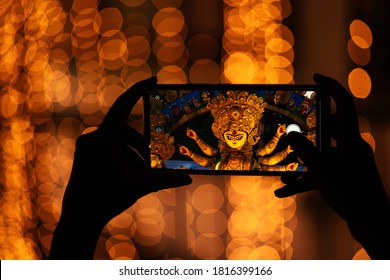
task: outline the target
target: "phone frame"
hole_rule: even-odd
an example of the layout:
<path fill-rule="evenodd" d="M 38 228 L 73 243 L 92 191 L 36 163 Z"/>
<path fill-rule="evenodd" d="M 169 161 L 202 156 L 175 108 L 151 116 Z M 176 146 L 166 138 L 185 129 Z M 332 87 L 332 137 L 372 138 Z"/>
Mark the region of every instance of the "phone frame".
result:
<path fill-rule="evenodd" d="M 189 83 L 187 84 L 158 84 L 154 90 L 143 96 L 144 106 L 144 136 L 147 143 L 150 143 L 150 108 L 151 110 L 150 97 L 152 92 L 161 90 L 165 91 L 170 90 L 181 90 L 185 91 L 196 90 L 222 91 L 233 90 L 245 90 L 250 91 L 255 90 L 260 91 L 264 90 L 269 91 L 281 90 L 286 91 L 315 91 L 316 95 L 316 149 L 321 152 L 330 145 L 330 138 L 325 131 L 328 130 L 326 121 L 328 118 L 330 111 L 330 99 L 322 93 L 321 88 L 315 84 L 229 84 L 225 83 L 215 84 L 193 83 Z M 288 172 L 296 174 L 305 174 L 307 170 L 301 171 L 278 171 L 256 170 L 243 170 L 239 171 L 235 170 L 225 170 L 205 169 L 201 170 L 195 169 L 152 168 L 150 156 L 145 159 L 147 168 L 153 171 L 154 170 L 160 172 L 165 170 L 170 171 L 180 172 L 188 174 L 213 175 L 238 175 L 243 176 L 247 175 L 268 176 L 279 176 Z"/>

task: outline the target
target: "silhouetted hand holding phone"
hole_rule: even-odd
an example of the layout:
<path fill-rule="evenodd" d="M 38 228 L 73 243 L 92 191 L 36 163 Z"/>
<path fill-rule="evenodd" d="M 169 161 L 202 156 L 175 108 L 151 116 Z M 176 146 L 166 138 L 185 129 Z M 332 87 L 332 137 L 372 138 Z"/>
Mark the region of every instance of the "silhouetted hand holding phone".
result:
<path fill-rule="evenodd" d="M 302 134 L 295 132 L 289 133 L 288 140 L 293 149 L 308 167 L 308 174 L 298 178 L 292 174 L 285 174 L 281 179 L 287 185 L 275 191 L 277 197 L 285 197 L 312 190 L 317 190 L 328 205 L 347 222 L 352 236 L 361 244 L 372 259 L 390 259 L 390 204 L 379 175 L 371 146 L 362 139 L 359 131 L 358 118 L 353 97 L 343 86 L 333 79 L 316 73 L 313 80 L 323 89 L 324 93 L 333 99 L 336 105 L 336 113 L 331 115 L 329 135 L 337 142 L 336 146 L 320 153 Z"/>
<path fill-rule="evenodd" d="M 169 187 L 175 187 L 190 184 L 192 179 L 187 175 L 167 172 L 160 173 L 156 170 L 151 171 L 146 168 L 144 159 L 150 157 L 148 144 L 139 132 L 127 125 L 127 121 L 132 109 L 143 94 L 147 93 L 156 86 L 157 79 L 153 77 L 135 84 L 121 95 L 111 107 L 98 129 L 90 133 L 82 135 L 77 139 L 71 176 L 64 195 L 61 216 L 53 236 L 49 259 L 93 259 L 95 247 L 103 227 L 113 218 L 128 208 L 144 195 Z"/>

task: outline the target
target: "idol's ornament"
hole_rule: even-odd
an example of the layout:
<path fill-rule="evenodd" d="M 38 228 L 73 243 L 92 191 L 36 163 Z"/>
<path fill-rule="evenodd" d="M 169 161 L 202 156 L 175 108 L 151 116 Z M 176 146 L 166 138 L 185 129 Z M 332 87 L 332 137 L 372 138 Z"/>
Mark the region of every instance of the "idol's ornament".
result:
<path fill-rule="evenodd" d="M 315 146 L 316 144 L 316 110 L 312 110 L 307 116 L 306 121 L 307 126 L 309 130 L 307 134 L 305 135 Z"/>
<path fill-rule="evenodd" d="M 164 132 L 163 127 L 166 120 L 165 116 L 159 112 L 151 115 L 150 120 L 150 125 L 151 129 L 150 136 L 150 143 L 151 165 L 152 168 L 165 168 L 164 162 L 170 158 L 171 158 L 175 151 L 174 142 L 174 136 L 172 136 L 168 133 Z"/>

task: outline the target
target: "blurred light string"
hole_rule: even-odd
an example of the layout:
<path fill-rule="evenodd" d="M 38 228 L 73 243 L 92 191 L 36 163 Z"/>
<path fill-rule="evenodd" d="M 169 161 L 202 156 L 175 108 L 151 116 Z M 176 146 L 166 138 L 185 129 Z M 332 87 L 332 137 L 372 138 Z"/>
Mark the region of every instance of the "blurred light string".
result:
<path fill-rule="evenodd" d="M 275 83 L 293 83 L 293 70 L 292 63 L 294 56 L 293 48 L 294 38 L 292 33 L 287 26 L 283 25 L 283 20 L 290 15 L 291 11 L 290 1 L 224 0 L 225 4 L 224 13 L 224 26 L 223 47 L 225 54 L 222 60 L 223 66 L 223 81 L 229 83 L 258 83 L 262 84 Z M 229 205 L 228 234 L 226 253 L 226 259 L 291 259 L 293 250 L 291 246 L 293 238 L 293 232 L 296 226 L 297 219 L 295 215 L 295 198 L 277 199 L 272 192 L 281 185 L 278 179 L 273 177 L 257 177 L 231 177 L 227 182 L 227 196 Z"/>
<path fill-rule="evenodd" d="M 358 19 L 354 19 L 349 26 L 349 30 L 350 38 L 348 42 L 347 49 L 350 59 L 358 66 L 350 71 L 348 79 L 348 84 L 351 91 L 355 97 L 360 98 L 366 98 L 370 94 L 371 90 L 371 79 L 368 73 L 362 67 L 366 65 L 370 62 L 371 56 L 371 52 L 370 48 L 372 44 L 373 38 L 371 30 L 367 24 L 363 21 Z"/>
<path fill-rule="evenodd" d="M 350 37 L 347 46 L 347 52 L 354 66 L 348 76 L 348 85 L 351 92 L 357 99 L 365 99 L 370 95 L 372 88 L 372 84 L 370 74 L 363 68 L 368 65 L 371 60 L 371 47 L 373 43 L 373 34 L 368 24 L 360 19 L 354 19 L 349 25 L 349 33 Z M 369 143 L 375 153 L 376 147 L 375 139 L 372 134 L 370 122 L 362 116 L 359 116 L 359 128 L 363 139 L 368 143 Z M 356 242 L 354 242 L 355 253 L 352 259 L 357 260 L 369 260 L 370 258 L 364 248 Z"/>

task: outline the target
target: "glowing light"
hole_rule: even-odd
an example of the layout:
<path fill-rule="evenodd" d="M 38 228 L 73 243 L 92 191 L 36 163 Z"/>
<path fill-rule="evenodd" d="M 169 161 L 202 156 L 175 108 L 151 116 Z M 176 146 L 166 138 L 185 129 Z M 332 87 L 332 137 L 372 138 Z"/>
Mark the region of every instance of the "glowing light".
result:
<path fill-rule="evenodd" d="M 368 25 L 362 21 L 355 19 L 350 25 L 350 33 L 351 37 L 355 44 L 359 46 L 360 48 L 365 49 L 369 48 L 371 45 L 373 40 L 372 33 Z"/>
<path fill-rule="evenodd" d="M 201 185 L 193 192 L 192 197 L 192 201 L 193 207 L 197 210 L 202 213 L 206 213 L 213 212 L 221 208 L 224 201 L 224 198 L 220 189 L 216 186 L 209 184 L 211 185 Z"/>
<path fill-rule="evenodd" d="M 230 55 L 226 60 L 224 64 L 225 69 L 225 75 L 227 79 L 235 83 L 251 83 L 256 77 L 258 71 L 256 61 L 251 55 L 241 52 L 237 52 Z M 243 68 L 246 71 L 242 71 Z"/>
<path fill-rule="evenodd" d="M 133 243 L 129 238 L 128 236 L 124 235 L 117 234 L 112 236 L 110 236 L 107 240 L 103 239 L 104 244 L 106 249 L 106 251 L 111 259 L 132 259 L 136 258 L 137 253 L 135 247 Z"/>
<path fill-rule="evenodd" d="M 302 132 L 299 126 L 295 124 L 291 124 L 289 125 L 288 125 L 286 129 L 286 133 L 287 135 L 291 132 L 293 131 L 301 133 Z"/>
<path fill-rule="evenodd" d="M 293 79 L 292 70 L 288 69 L 270 68 L 267 67 L 264 72 L 264 74 L 266 78 L 265 82 L 271 84 L 275 84 L 279 83 L 284 84 L 289 84 L 293 82 Z"/>
<path fill-rule="evenodd" d="M 213 233 L 219 236 L 223 234 L 227 229 L 227 220 L 225 214 L 220 211 L 217 211 L 212 213 L 206 214 L 200 214 L 196 222 L 196 228 L 198 232 L 202 234 Z"/>
<path fill-rule="evenodd" d="M 187 83 L 187 78 L 182 68 L 172 65 L 171 66 L 167 66 L 161 69 L 157 74 L 158 80 L 162 83 L 176 83 L 180 84 L 183 83 Z"/>
<path fill-rule="evenodd" d="M 351 91 L 354 96 L 358 98 L 365 98 L 370 94 L 371 88 L 371 79 L 367 72 L 364 69 L 360 68 L 355 68 L 355 69 L 351 71 L 348 77 L 348 84 Z"/>
<path fill-rule="evenodd" d="M 352 259 L 353 260 L 371 260 L 371 259 L 365 250 L 362 248 L 363 249 L 359 249 L 355 254 Z"/>
<path fill-rule="evenodd" d="M 274 248 L 270 246 L 261 246 L 252 251 L 248 258 L 248 259 L 253 260 L 263 260 L 261 259 L 268 260 L 280 260 L 280 256 L 278 252 L 280 250 Z"/>
<path fill-rule="evenodd" d="M 217 83 L 219 82 L 220 68 L 218 64 L 212 60 L 206 59 L 199 59 L 191 66 L 189 75 L 192 83 Z"/>
<path fill-rule="evenodd" d="M 105 37 L 101 37 L 98 42 L 98 53 L 103 63 L 105 68 L 109 70 L 116 70 L 122 67 L 126 62 L 128 58 L 128 53 L 127 42 L 122 32 L 119 32 L 109 38 Z"/>
<path fill-rule="evenodd" d="M 217 259 L 223 254 L 225 247 L 223 242 L 222 239 L 214 234 L 202 234 L 195 240 L 194 251 L 195 254 L 198 258 L 207 260 L 208 259 Z"/>
<path fill-rule="evenodd" d="M 254 209 L 247 209 L 243 208 L 245 209 L 238 209 L 231 214 L 228 224 L 229 232 L 233 237 L 244 237 L 249 236 L 252 232 L 256 232 L 259 226 L 259 219 L 253 210 Z"/>
<path fill-rule="evenodd" d="M 274 38 L 270 40 L 269 40 L 266 46 L 266 48 L 275 53 L 282 53 L 286 52 L 292 48 L 292 47 L 291 43 L 281 38 Z"/>
<path fill-rule="evenodd" d="M 154 17 L 152 23 L 157 33 L 163 36 L 170 37 L 175 35 L 181 31 L 184 25 L 184 17 L 182 13 L 178 9 L 171 7 L 167 7 L 169 8 L 164 8 L 158 11 Z"/>

